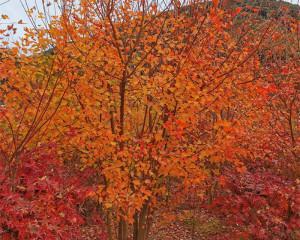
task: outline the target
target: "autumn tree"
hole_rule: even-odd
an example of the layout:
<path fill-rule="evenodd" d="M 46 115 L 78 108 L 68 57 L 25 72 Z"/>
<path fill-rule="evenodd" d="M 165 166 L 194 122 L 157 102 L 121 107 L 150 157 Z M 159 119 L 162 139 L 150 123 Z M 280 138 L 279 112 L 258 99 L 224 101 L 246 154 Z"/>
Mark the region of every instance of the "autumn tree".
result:
<path fill-rule="evenodd" d="M 0 50 L 0 77 L 1 81 L 0 90 L 1 97 L 0 116 L 0 167 L 1 171 L 0 180 L 1 184 L 0 195 L 0 230 L 1 239 L 52 239 L 61 238 L 74 239 L 82 235 L 78 226 L 83 224 L 84 220 L 79 211 L 77 205 L 81 204 L 89 192 L 85 185 L 74 180 L 74 176 L 85 181 L 84 172 L 75 172 L 71 174 L 57 154 L 57 139 L 50 138 L 51 134 L 48 130 L 54 116 L 58 111 L 68 90 L 69 84 L 64 71 L 65 69 L 58 61 L 57 57 L 41 53 L 43 49 L 38 43 L 46 44 L 42 33 L 36 35 L 35 30 L 26 29 L 22 40 L 8 46 L 6 39 L 17 31 L 15 27 L 8 24 L 6 29 L 1 30 L 1 46 L 7 46 Z M 9 16 L 3 15 L 2 20 L 6 20 Z"/>
<path fill-rule="evenodd" d="M 268 70 L 262 62 L 260 53 L 271 50 L 266 48 L 276 35 L 276 21 L 263 21 L 255 16 L 256 8 L 230 8 L 223 2 L 183 1 L 141 1 L 137 0 L 111 1 L 64 0 L 59 3 L 55 1 L 43 5 L 43 10 L 28 7 L 27 14 L 33 25 L 32 29 L 27 28 L 21 41 L 15 43 L 15 47 L 1 54 L 1 78 L 5 79 L 1 87 L 5 106 L 1 110 L 1 138 L 5 144 L 1 144 L 1 158 L 11 179 L 15 181 L 18 170 L 23 168 L 20 156 L 27 151 L 44 143 L 56 142 L 59 160 L 66 164 L 73 163 L 76 169 L 94 168 L 97 172 L 94 178 L 98 189 L 88 196 L 101 206 L 100 212 L 106 218 L 108 235 L 111 240 L 116 234 L 119 240 L 126 240 L 131 236 L 136 240 L 146 240 L 156 210 L 168 206 L 176 205 L 180 200 L 176 192 L 190 193 L 190 189 L 198 188 L 203 192 L 208 189 L 202 187 L 207 183 L 212 201 L 216 176 L 220 175 L 224 166 L 233 166 L 240 174 L 246 170 L 244 160 L 250 153 L 244 140 L 253 136 L 262 136 L 257 123 L 267 123 L 274 116 L 268 112 L 263 118 L 256 112 L 263 105 L 275 88 L 272 82 L 264 80 L 263 75 Z M 286 100 L 285 105 L 292 105 L 284 114 L 293 118 L 288 124 L 293 154 L 296 139 L 294 113 L 297 100 Z M 41 28 L 36 24 L 33 15 L 37 13 L 43 24 Z M 59 14 L 53 16 L 47 9 L 52 8 L 59 10 Z M 118 222 L 118 232 L 114 233 L 114 222 Z M 259 106 L 252 106 L 256 99 Z M 280 104 L 277 99 L 273 106 Z"/>
<path fill-rule="evenodd" d="M 217 1 L 210 7 L 196 2 L 182 3 L 178 2 L 152 3 L 145 1 L 122 1 L 118 2 L 82 1 L 78 5 L 71 1 L 65 1 L 61 17 L 50 24 L 46 31 L 55 47 L 55 56 L 67 66 L 70 82 L 70 93 L 61 108 L 61 114 L 54 120 L 61 129 L 50 136 L 59 138 L 62 132 L 72 129 L 74 137 L 61 148 L 73 148 L 79 155 L 85 165 L 91 165 L 99 169 L 99 188 L 94 197 L 103 205 L 110 223 L 114 213 L 119 220 L 118 239 L 128 239 L 128 223 L 133 224 L 133 239 L 145 239 L 151 222 L 151 216 L 154 210 L 164 203 L 170 194 L 170 185 L 177 181 L 187 187 L 202 182 L 210 173 L 209 162 L 216 163 L 228 161 L 241 168 L 242 164 L 236 157 L 224 152 L 235 138 L 229 136 L 227 141 L 222 141 L 229 125 L 222 122 L 215 126 L 210 139 L 201 139 L 197 135 L 207 134 L 203 130 L 209 122 L 200 120 L 212 111 L 221 111 L 235 91 L 234 87 L 240 79 L 235 73 L 243 71 L 243 81 L 251 81 L 253 69 L 257 66 L 256 53 L 269 32 L 270 26 L 266 24 L 259 26 L 260 31 L 253 32 L 252 26 L 241 28 L 237 38 L 233 38 L 228 31 L 231 27 L 231 18 L 239 13 L 239 11 L 228 13 L 217 8 Z M 108 232 L 112 231 L 108 225 Z"/>
<path fill-rule="evenodd" d="M 246 156 L 240 156 L 248 170 L 243 174 L 238 174 L 227 166 L 223 170 L 223 175 L 219 180 L 219 188 L 215 191 L 216 195 L 212 205 L 213 212 L 221 217 L 230 216 L 226 221 L 231 226 L 235 225 L 236 234 L 229 235 L 233 238 L 241 237 L 259 239 L 297 239 L 299 235 L 299 216 L 298 212 L 299 198 L 299 158 L 299 127 L 298 114 L 299 94 L 298 83 L 299 74 L 298 67 L 299 63 L 297 18 L 289 13 L 289 9 L 284 6 L 275 10 L 271 9 L 266 13 L 270 21 L 276 21 L 270 38 L 266 40 L 258 52 L 259 60 L 259 72 L 257 72 L 257 78 L 250 82 L 245 82 L 249 90 L 253 87 L 253 91 L 248 91 L 246 100 L 240 109 L 250 117 L 242 119 L 241 124 L 245 126 L 235 139 L 241 148 L 246 149 Z"/>

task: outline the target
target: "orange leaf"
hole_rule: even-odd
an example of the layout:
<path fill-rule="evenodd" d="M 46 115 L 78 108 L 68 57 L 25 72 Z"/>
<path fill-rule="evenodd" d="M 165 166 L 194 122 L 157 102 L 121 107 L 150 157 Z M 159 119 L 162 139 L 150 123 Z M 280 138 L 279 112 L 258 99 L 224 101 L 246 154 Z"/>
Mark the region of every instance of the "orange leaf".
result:
<path fill-rule="evenodd" d="M 217 8 L 219 3 L 219 0 L 212 0 L 214 7 Z"/>
<path fill-rule="evenodd" d="M 3 14 L 1 15 L 2 19 L 7 20 L 5 19 L 9 19 L 8 15 Z"/>

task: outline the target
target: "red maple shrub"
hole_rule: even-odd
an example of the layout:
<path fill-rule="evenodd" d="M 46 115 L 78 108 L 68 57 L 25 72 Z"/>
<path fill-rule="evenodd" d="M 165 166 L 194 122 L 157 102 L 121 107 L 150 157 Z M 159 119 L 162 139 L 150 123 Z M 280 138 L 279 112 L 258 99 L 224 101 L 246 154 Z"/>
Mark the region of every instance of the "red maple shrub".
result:
<path fill-rule="evenodd" d="M 79 212 L 78 207 L 85 199 L 91 189 L 82 182 L 84 179 L 84 171 L 76 175 L 74 173 L 70 175 L 66 168 L 58 159 L 56 155 L 55 144 L 47 144 L 26 152 L 20 156 L 20 165 L 17 170 L 14 178 L 9 177 L 2 161 L 0 165 L 0 236 L 5 239 L 82 239 L 80 227 L 84 222 L 84 218 Z M 103 232 L 99 239 L 104 239 L 105 236 Z"/>
<path fill-rule="evenodd" d="M 231 170 L 227 170 L 222 180 L 224 190 L 218 192 L 218 195 L 213 202 L 210 208 L 215 214 L 226 220 L 228 224 L 239 232 L 238 236 L 244 236 L 244 239 L 296 239 L 299 237 L 300 219 L 300 190 L 296 182 L 275 174 L 272 170 L 266 170 L 261 166 L 255 166 L 253 171 L 250 170 L 245 173 L 237 173 Z"/>

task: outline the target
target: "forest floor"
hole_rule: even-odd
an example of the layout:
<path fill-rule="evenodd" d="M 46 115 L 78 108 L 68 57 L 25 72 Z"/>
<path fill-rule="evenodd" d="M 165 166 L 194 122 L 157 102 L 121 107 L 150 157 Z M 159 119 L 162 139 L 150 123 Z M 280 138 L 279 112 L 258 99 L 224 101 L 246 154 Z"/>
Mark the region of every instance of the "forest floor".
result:
<path fill-rule="evenodd" d="M 167 215 L 158 212 L 155 217 L 155 221 L 154 221 L 149 234 L 149 240 L 216 240 L 229 231 L 221 221 L 217 218 L 211 216 L 204 210 L 199 211 L 189 210 L 177 210 Z M 98 235 L 97 229 L 99 227 L 95 225 L 93 226 L 89 225 L 82 229 L 85 234 L 87 240 L 95 240 L 100 239 L 96 236 Z"/>
<path fill-rule="evenodd" d="M 228 230 L 220 220 L 211 216 L 206 212 L 204 210 L 200 211 L 188 210 L 181 210 L 173 213 L 176 218 L 174 218 L 174 221 L 165 221 L 161 218 L 157 217 L 157 221 L 153 223 L 152 229 L 150 232 L 149 240 L 197 240 L 218 239 L 218 235 L 219 236 L 228 231 Z"/>

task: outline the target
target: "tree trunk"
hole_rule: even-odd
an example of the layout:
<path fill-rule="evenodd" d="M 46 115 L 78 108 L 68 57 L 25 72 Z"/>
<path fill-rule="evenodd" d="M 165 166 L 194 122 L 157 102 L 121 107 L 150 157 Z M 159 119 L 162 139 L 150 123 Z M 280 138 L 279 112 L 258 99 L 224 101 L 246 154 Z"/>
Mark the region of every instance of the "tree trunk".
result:
<path fill-rule="evenodd" d="M 146 220 L 149 218 L 147 216 L 149 209 L 148 203 L 145 203 L 142 208 L 140 212 L 135 214 L 134 220 L 133 239 L 134 240 L 146 240 L 147 238 L 149 227 L 150 222 Z"/>
<path fill-rule="evenodd" d="M 111 210 L 108 210 L 107 215 L 107 228 L 108 238 L 109 240 L 113 240 L 112 232 L 112 228 L 111 215 Z"/>
<path fill-rule="evenodd" d="M 128 224 L 122 217 L 119 222 L 118 231 L 118 240 L 128 240 Z"/>

